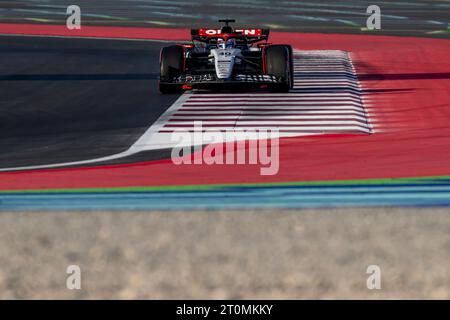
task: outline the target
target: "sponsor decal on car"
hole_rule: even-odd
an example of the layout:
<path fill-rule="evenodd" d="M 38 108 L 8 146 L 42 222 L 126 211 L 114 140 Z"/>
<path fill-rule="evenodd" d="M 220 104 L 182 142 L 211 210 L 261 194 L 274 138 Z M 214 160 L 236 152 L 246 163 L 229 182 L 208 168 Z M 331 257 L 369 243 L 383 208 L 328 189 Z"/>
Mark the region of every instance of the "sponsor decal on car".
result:
<path fill-rule="evenodd" d="M 262 34 L 262 29 L 237 29 L 233 32 L 237 33 L 241 33 L 246 36 L 261 36 Z M 222 34 L 220 29 L 210 29 L 202 28 L 200 29 L 199 30 L 199 35 L 202 36 L 214 36 Z"/>

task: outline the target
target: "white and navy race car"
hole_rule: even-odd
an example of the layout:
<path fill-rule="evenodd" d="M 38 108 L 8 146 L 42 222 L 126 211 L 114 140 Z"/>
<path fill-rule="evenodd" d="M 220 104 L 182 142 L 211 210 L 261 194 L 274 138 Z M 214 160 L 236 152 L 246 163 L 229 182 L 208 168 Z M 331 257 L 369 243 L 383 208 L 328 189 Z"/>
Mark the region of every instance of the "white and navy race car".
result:
<path fill-rule="evenodd" d="M 180 44 L 164 47 L 160 54 L 160 75 L 159 88 L 161 93 L 174 93 L 194 89 L 227 90 L 258 89 L 265 89 L 275 92 L 288 92 L 293 86 L 293 53 L 291 45 L 273 44 L 268 43 L 269 29 L 244 29 L 234 30 L 229 24 L 236 21 L 227 19 L 218 21 L 226 24 L 220 29 L 210 29 L 204 28 L 191 30 L 192 42 L 185 44 Z"/>

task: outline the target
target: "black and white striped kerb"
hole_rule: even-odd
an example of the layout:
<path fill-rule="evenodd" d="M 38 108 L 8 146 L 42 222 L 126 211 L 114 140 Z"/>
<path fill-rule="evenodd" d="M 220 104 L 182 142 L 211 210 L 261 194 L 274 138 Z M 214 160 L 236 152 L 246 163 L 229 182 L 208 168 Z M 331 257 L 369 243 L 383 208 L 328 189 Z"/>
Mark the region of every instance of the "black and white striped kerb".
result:
<path fill-rule="evenodd" d="M 214 131 L 239 130 L 269 130 L 278 129 L 280 136 L 296 136 L 320 134 L 346 133 L 369 134 L 373 132 L 361 98 L 361 92 L 356 73 L 348 53 L 343 51 L 334 50 L 326 51 L 294 51 L 294 74 L 295 82 L 294 89 L 287 93 L 274 93 L 256 92 L 243 94 L 239 93 L 190 93 L 182 95 L 150 129 L 145 136 L 145 141 L 141 139 L 140 143 L 151 149 L 167 147 L 171 146 L 170 139 L 170 134 L 177 130 L 194 131 L 194 121 L 201 121 L 203 130 Z"/>

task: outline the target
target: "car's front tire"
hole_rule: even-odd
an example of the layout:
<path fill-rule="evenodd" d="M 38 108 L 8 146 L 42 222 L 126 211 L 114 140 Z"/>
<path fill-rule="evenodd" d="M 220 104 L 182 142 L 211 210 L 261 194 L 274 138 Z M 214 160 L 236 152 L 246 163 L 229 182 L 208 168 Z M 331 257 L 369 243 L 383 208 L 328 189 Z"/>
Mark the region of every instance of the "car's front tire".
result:
<path fill-rule="evenodd" d="M 271 45 L 265 49 L 266 68 L 267 74 L 276 76 L 282 79 L 281 83 L 274 84 L 269 87 L 273 92 L 289 92 L 293 87 L 294 82 L 293 53 L 292 47 L 288 45 Z"/>
<path fill-rule="evenodd" d="M 181 46 L 174 45 L 162 48 L 160 55 L 160 71 L 159 92 L 166 94 L 177 93 L 181 92 L 181 85 L 170 83 L 174 78 L 182 74 L 183 70 L 184 56 L 184 52 Z"/>

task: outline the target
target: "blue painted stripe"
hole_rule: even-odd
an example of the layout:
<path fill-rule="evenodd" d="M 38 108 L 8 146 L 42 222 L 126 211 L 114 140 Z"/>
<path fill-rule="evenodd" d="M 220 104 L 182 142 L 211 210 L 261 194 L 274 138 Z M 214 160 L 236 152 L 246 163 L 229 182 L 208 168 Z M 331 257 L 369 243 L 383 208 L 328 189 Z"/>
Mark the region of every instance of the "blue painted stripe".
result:
<path fill-rule="evenodd" d="M 450 206 L 450 184 L 448 180 L 434 180 L 427 184 L 420 183 L 407 185 L 403 184 L 385 185 L 339 185 L 333 186 L 327 185 L 305 186 L 239 186 L 221 187 L 216 189 L 193 191 L 145 191 L 123 192 L 82 192 L 72 193 L 68 192 L 46 193 L 9 193 L 0 194 L 0 210 L 150 210 L 195 209 L 226 209 L 249 208 L 302 208 L 335 207 L 388 206 Z"/>

